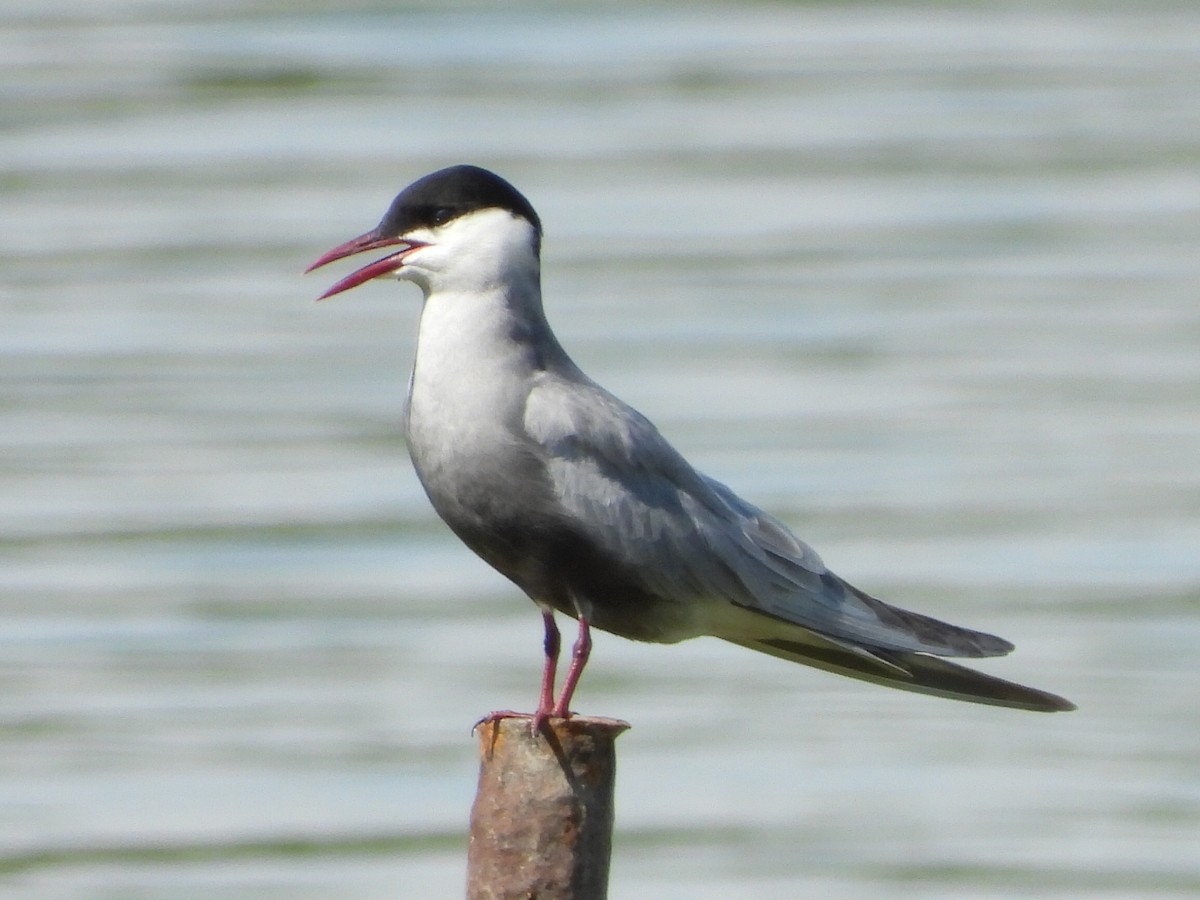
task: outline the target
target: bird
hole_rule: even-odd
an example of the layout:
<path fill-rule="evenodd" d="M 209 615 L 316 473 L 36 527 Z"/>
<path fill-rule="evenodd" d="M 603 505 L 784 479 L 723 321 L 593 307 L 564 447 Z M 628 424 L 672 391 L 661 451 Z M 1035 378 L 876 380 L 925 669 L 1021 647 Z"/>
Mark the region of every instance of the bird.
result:
<path fill-rule="evenodd" d="M 341 279 L 317 299 L 323 300 L 375 279 L 407 280 L 421 289 L 423 299 L 403 424 L 412 465 L 435 511 L 466 546 L 524 592 L 542 612 L 544 661 L 537 707 L 533 714 L 499 710 L 486 719 L 529 715 L 535 730 L 551 718 L 570 718 L 572 699 L 592 649 L 592 627 L 635 641 L 673 643 L 707 634 L 766 654 L 867 682 L 938 697 L 1033 711 L 1066 711 L 1076 708 L 1065 698 L 948 661 L 1004 655 L 1015 648 L 1008 640 L 884 603 L 832 573 L 816 552 L 779 520 L 693 468 L 648 419 L 584 374 L 554 335 L 544 310 L 541 289 L 542 222 L 528 199 L 503 177 L 475 165 L 454 165 L 419 178 L 397 195 L 376 227 L 322 254 L 305 272 L 369 251 L 387 253 Z M 555 690 L 561 644 L 556 612 L 577 620 L 577 635 L 561 687 Z"/>

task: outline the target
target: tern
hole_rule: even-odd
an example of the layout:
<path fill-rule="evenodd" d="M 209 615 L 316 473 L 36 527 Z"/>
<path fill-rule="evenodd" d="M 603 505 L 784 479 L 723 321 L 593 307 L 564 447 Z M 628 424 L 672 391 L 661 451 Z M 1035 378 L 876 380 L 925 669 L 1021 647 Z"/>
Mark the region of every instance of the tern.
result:
<path fill-rule="evenodd" d="M 545 661 L 533 728 L 552 717 L 566 717 L 591 648 L 591 627 L 637 641 L 668 643 L 708 635 L 787 660 L 889 687 L 983 704 L 1046 712 L 1074 709 L 1067 699 L 949 662 L 944 657 L 982 658 L 1007 654 L 1014 646 L 1001 638 L 892 606 L 856 588 L 827 569 L 819 555 L 783 523 L 692 467 L 648 419 L 582 373 L 556 338 L 544 313 L 540 283 L 541 220 L 528 200 L 505 179 L 477 166 L 458 165 L 426 175 L 398 194 L 377 227 L 322 254 L 307 271 L 369 250 L 388 253 L 335 283 L 320 300 L 381 277 L 413 282 L 424 296 L 405 418 L 407 444 L 415 470 L 436 512 L 469 548 L 528 595 L 543 613 Z M 554 694 L 560 639 L 555 612 L 577 619 L 578 634 L 560 692 Z"/>

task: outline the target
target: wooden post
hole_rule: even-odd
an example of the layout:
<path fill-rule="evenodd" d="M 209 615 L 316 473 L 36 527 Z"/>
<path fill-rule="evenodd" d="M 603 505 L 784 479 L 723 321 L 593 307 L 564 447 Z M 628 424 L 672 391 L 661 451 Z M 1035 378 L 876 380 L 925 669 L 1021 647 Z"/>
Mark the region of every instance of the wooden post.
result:
<path fill-rule="evenodd" d="M 602 718 L 574 717 L 547 721 L 540 732 L 532 734 L 529 718 L 502 718 L 481 723 L 476 732 L 480 741 L 481 768 L 476 798 L 471 812 L 467 900 L 602 900 L 606 897 L 612 834 L 616 736 L 631 727 L 624 721 Z"/>

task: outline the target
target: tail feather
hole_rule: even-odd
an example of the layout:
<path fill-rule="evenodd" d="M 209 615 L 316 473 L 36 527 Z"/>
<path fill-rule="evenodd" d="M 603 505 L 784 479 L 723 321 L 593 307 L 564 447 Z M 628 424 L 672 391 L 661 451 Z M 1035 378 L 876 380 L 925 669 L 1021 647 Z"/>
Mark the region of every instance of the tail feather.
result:
<path fill-rule="evenodd" d="M 1059 696 L 982 673 L 940 658 L 912 652 L 871 649 L 834 640 L 798 627 L 787 637 L 777 635 L 726 639 L 743 646 L 778 657 L 846 676 L 898 689 L 976 703 L 1043 712 L 1068 711 L 1076 708 L 1074 704 Z"/>

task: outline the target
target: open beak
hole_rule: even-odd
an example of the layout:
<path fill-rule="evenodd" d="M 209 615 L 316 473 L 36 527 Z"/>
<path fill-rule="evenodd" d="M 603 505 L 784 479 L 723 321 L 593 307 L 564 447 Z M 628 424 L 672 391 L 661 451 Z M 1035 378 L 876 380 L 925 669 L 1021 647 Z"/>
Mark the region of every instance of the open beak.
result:
<path fill-rule="evenodd" d="M 352 239 L 326 252 L 305 270 L 306 274 L 330 263 L 359 253 L 389 247 L 399 247 L 400 249 L 353 272 L 336 283 L 317 299 L 322 300 L 357 286 L 367 281 L 396 272 L 403 267 L 406 254 L 425 245 L 421 242 L 392 236 L 382 236 L 376 229 Z"/>

